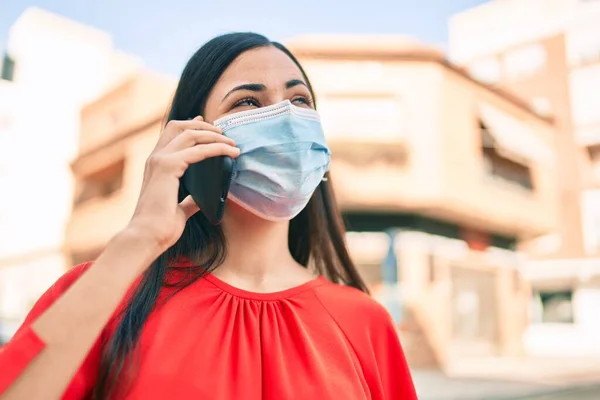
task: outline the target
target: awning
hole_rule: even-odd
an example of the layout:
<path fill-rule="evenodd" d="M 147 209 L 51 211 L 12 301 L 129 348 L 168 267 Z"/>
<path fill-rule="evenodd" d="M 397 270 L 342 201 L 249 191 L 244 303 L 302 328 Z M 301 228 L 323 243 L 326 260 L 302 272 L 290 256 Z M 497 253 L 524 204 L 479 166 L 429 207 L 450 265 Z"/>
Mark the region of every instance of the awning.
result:
<path fill-rule="evenodd" d="M 482 121 L 487 128 L 494 140 L 494 146 L 499 152 L 508 157 L 521 161 L 545 164 L 552 162 L 553 158 L 553 153 L 552 148 L 541 140 L 533 129 L 517 119 L 495 107 L 485 104 L 479 104 L 479 114 Z M 484 146 L 490 144 L 484 142 Z"/>

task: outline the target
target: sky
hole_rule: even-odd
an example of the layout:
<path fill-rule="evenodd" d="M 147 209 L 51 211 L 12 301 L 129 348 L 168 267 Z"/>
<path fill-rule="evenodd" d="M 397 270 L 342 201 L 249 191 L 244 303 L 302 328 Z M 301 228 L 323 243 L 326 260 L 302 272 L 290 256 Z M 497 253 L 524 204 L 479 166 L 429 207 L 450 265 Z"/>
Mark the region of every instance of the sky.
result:
<path fill-rule="evenodd" d="M 253 31 L 264 34 L 273 40 L 281 40 L 305 34 L 331 33 L 342 34 L 398 34 L 409 35 L 429 43 L 445 46 L 447 39 L 447 20 L 453 14 L 488 1 L 484 0 L 322 0 L 279 1 L 205 0 L 106 0 L 99 1 L 65 0 L 42 0 L 35 2 L 20 0 L 0 0 L 0 50 L 5 47 L 10 26 L 27 7 L 36 6 L 101 29 L 111 34 L 116 48 L 139 56 L 150 69 L 175 76 L 179 75 L 187 60 L 200 45 L 217 34 L 234 31 Z"/>

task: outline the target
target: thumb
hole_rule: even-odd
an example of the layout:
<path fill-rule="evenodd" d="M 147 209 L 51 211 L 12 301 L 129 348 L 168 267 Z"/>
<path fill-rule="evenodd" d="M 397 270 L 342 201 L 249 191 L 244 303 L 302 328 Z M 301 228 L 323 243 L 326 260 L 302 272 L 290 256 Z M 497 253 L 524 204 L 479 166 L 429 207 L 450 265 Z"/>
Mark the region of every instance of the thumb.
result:
<path fill-rule="evenodd" d="M 186 221 L 188 219 L 200 210 L 198 206 L 190 195 L 188 195 L 182 202 L 178 204 L 178 208 L 180 212 L 184 215 Z"/>

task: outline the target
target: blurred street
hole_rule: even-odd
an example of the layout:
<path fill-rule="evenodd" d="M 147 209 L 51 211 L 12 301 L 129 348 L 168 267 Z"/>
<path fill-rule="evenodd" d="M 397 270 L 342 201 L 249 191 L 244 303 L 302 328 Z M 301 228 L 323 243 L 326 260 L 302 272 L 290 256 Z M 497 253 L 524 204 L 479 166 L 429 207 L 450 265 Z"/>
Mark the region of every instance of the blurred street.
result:
<path fill-rule="evenodd" d="M 526 399 L 533 400 L 595 400 L 600 399 L 600 386 L 573 388 L 569 389 L 541 395 L 537 395 L 525 397 Z"/>
<path fill-rule="evenodd" d="M 600 399 L 600 384 L 581 383 L 575 384 L 541 384 L 493 379 L 450 378 L 437 371 L 413 371 L 413 376 L 420 400 L 514 400 L 518 399 L 537 400 L 595 400 Z"/>
<path fill-rule="evenodd" d="M 600 399 L 600 383 L 598 379 L 600 366 L 592 361 L 583 359 L 573 360 L 543 359 L 530 359 L 526 362 L 519 362 L 498 359 L 491 363 L 477 362 L 478 369 L 466 363 L 455 369 L 449 376 L 436 369 L 413 369 L 412 374 L 420 399 L 425 400 L 473 400 L 552 399 Z"/>
<path fill-rule="evenodd" d="M 517 382 L 511 382 L 503 380 L 473 379 L 475 378 L 451 378 L 438 371 L 413 371 L 413 376 L 419 399 L 424 400 L 475 400 L 496 398 L 501 399 L 510 399 L 531 394 L 545 392 L 552 389 L 550 386 Z"/>

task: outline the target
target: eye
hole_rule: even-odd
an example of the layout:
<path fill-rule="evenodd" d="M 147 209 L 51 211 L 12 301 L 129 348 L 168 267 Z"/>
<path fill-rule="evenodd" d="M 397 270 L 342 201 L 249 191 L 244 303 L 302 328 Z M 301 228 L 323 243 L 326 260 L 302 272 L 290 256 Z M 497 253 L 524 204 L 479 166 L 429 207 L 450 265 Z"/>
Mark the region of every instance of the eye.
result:
<path fill-rule="evenodd" d="M 312 108 L 313 104 L 313 102 L 311 98 L 310 97 L 302 96 L 296 96 L 298 97 L 294 97 L 291 101 L 293 103 L 300 106 L 307 106 Z"/>
<path fill-rule="evenodd" d="M 257 99 L 256 99 L 252 97 L 248 97 L 240 100 L 235 103 L 232 107 L 232 108 L 245 107 L 260 107 L 260 104 Z"/>

